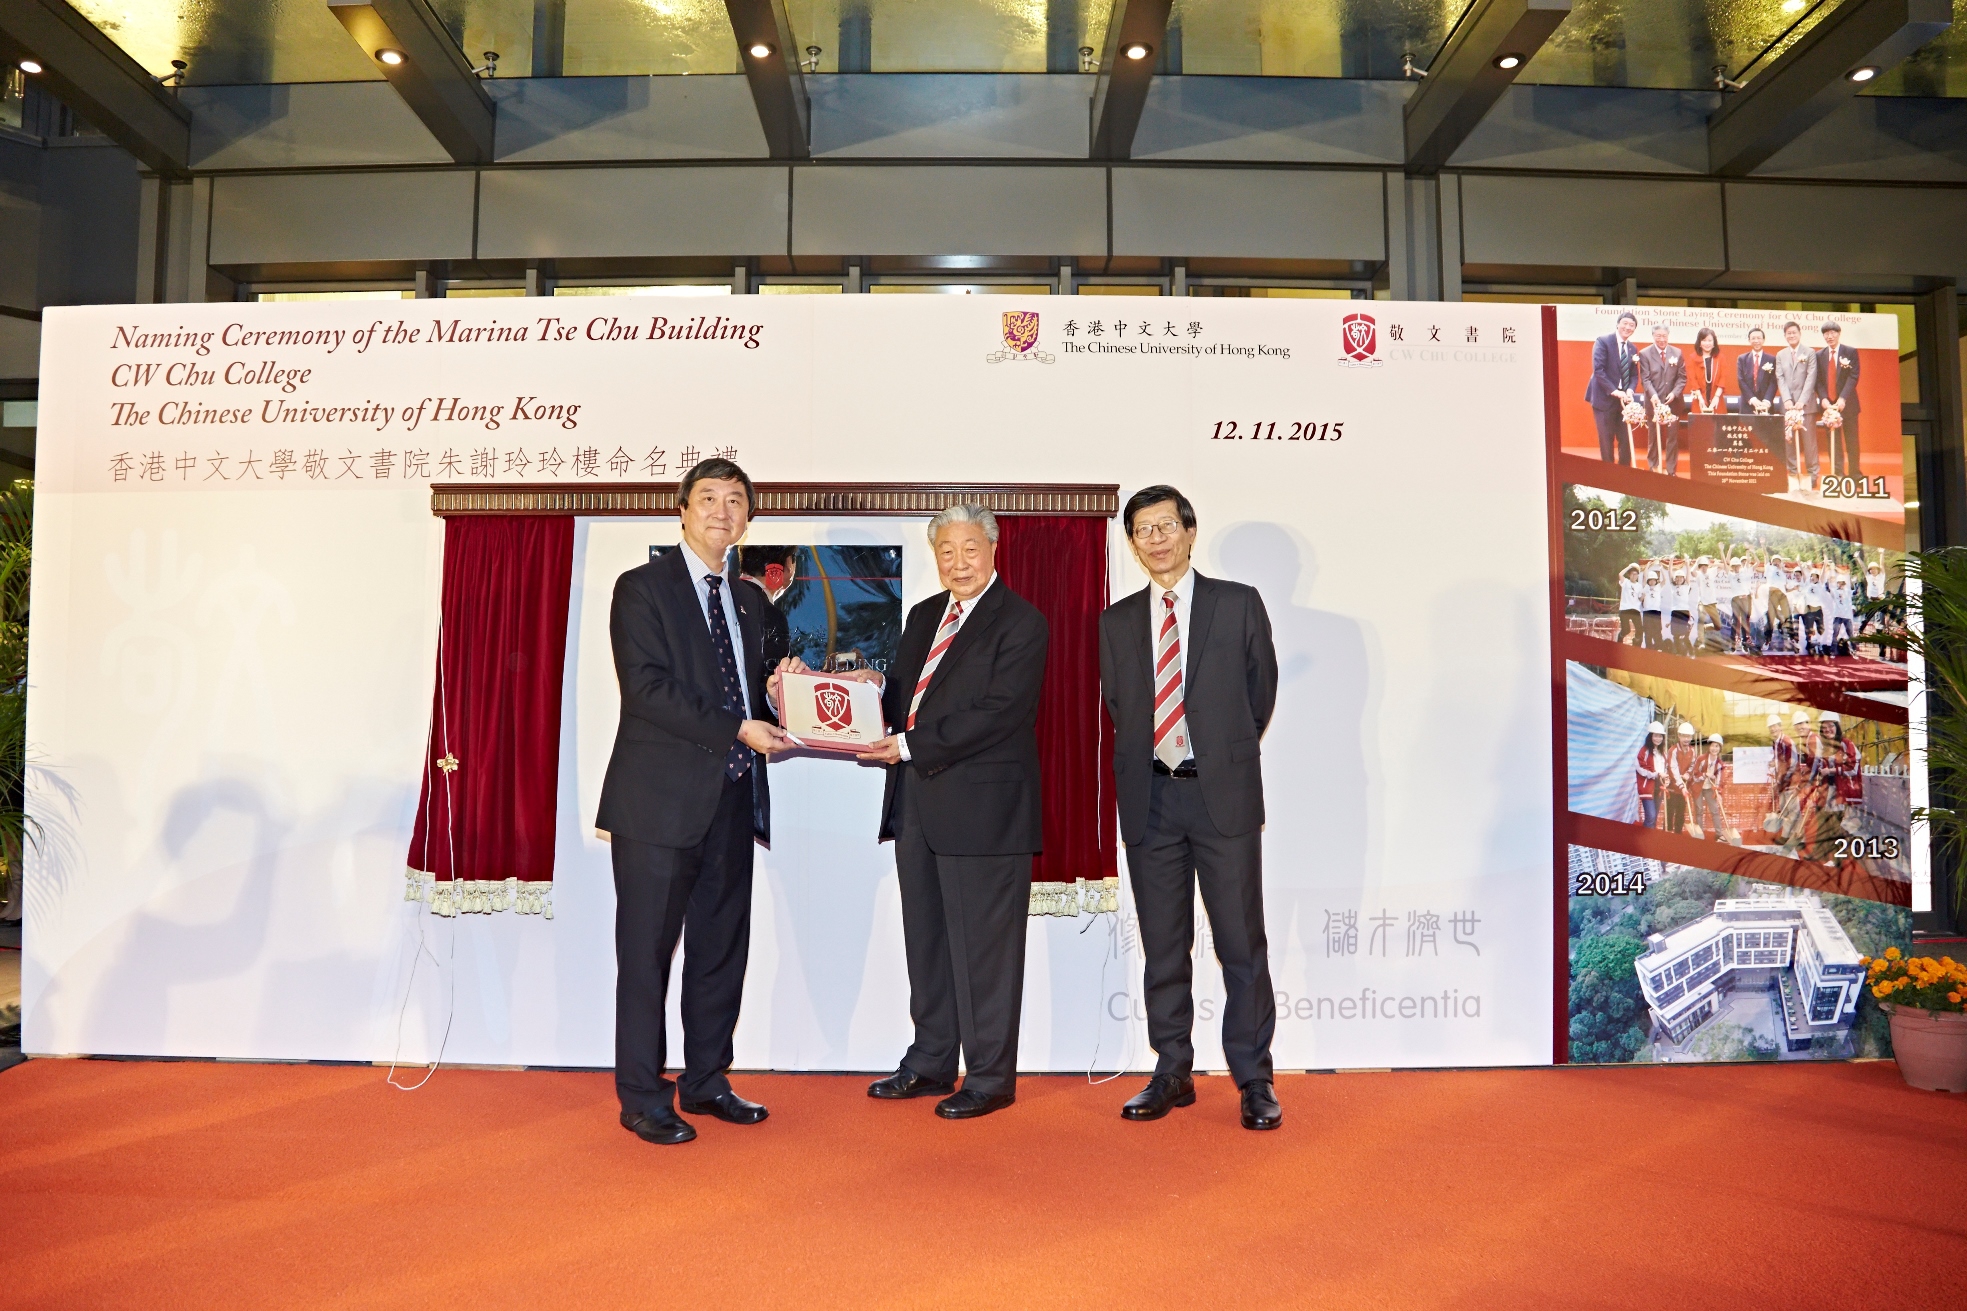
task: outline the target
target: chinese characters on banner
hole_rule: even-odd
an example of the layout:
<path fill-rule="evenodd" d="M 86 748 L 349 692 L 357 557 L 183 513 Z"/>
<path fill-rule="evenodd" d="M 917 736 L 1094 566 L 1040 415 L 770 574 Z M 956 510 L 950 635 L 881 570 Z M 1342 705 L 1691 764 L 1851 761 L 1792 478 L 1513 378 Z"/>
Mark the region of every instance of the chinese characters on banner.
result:
<path fill-rule="evenodd" d="M 382 448 L 365 453 L 346 447 L 338 454 L 324 449 L 275 448 L 263 454 L 251 447 L 242 453 L 217 450 L 209 453 L 120 450 L 108 460 L 107 472 L 113 483 L 169 483 L 261 481 L 442 481 L 507 477 L 625 481 L 634 478 L 673 478 L 705 458 L 739 459 L 737 446 L 709 448 L 686 445 L 673 453 L 659 445 L 637 455 L 620 446 L 605 457 L 598 447 L 545 448 L 485 446 L 443 450 Z"/>

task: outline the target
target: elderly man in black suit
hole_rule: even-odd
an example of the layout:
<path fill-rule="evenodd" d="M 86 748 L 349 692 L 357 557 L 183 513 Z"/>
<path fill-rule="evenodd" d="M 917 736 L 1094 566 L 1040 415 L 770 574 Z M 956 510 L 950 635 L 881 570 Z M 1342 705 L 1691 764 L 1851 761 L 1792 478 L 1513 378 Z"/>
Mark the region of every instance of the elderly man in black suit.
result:
<path fill-rule="evenodd" d="M 1856 349 L 1841 346 L 1841 325 L 1827 320 L 1820 329 L 1826 346 L 1817 353 L 1815 385 L 1818 401 L 1818 424 L 1826 429 L 1830 450 L 1832 475 L 1853 478 L 1862 477 L 1860 462 L 1860 401 L 1859 396 L 1860 358 Z M 1834 427 L 1823 423 L 1832 409 L 1838 412 L 1842 422 Z"/>
<path fill-rule="evenodd" d="M 745 1125 L 764 1120 L 768 1111 L 733 1092 L 728 1076 L 747 960 L 752 896 L 753 838 L 769 841 L 769 796 L 765 760 L 792 743 L 770 719 L 760 625 L 768 603 L 761 589 L 739 578 L 731 555 L 756 504 L 752 483 L 740 467 L 729 460 L 711 459 L 693 466 L 678 486 L 683 545 L 619 577 L 612 600 L 610 635 L 621 696 L 621 719 L 599 802 L 596 826 L 610 835 L 617 902 L 616 1084 L 624 1126 L 651 1143 L 678 1144 L 697 1136 L 672 1106 L 679 1085 L 667 1078 L 665 1002 L 671 961 L 685 927 L 689 938 L 683 969 L 684 1074 L 680 1084 L 682 1110 Z"/>
<path fill-rule="evenodd" d="M 1642 392 L 1647 402 L 1649 424 L 1648 465 L 1652 472 L 1677 475 L 1679 441 L 1678 426 L 1689 410 L 1686 395 L 1688 379 L 1683 353 L 1668 342 L 1668 327 L 1658 323 L 1652 330 L 1653 344 L 1639 352 L 1639 370 Z"/>
<path fill-rule="evenodd" d="M 937 514 L 928 531 L 944 590 L 912 608 L 888 679 L 868 670 L 850 676 L 884 684 L 883 709 L 891 733 L 859 758 L 888 767 L 879 838 L 895 840 L 914 1037 L 896 1072 L 870 1085 L 870 1097 L 899 1100 L 939 1094 L 936 1114 L 947 1119 L 975 1119 L 1014 1102 L 1032 862 L 1042 845 L 1040 775 L 1035 724 L 1049 641 L 1048 622 L 1034 606 L 1009 590 L 994 568 L 998 529 L 994 514 L 981 506 L 958 504 Z M 962 1091 L 954 1090 L 960 1051 L 965 1071 Z"/>
<path fill-rule="evenodd" d="M 1102 690 L 1115 731 L 1114 766 L 1119 819 L 1143 946 L 1149 1039 L 1159 1058 L 1149 1085 L 1122 1107 L 1124 1118 L 1149 1121 L 1194 1102 L 1192 965 L 1193 903 L 1198 882 L 1224 978 L 1223 1048 L 1230 1072 L 1241 1092 L 1241 1121 L 1248 1129 L 1275 1129 L 1282 1121 L 1272 1079 L 1271 1042 L 1276 1020 L 1263 907 L 1261 838 L 1265 818 L 1259 742 L 1275 705 L 1278 669 L 1267 612 L 1258 592 L 1247 585 L 1200 576 L 1189 564 L 1198 524 L 1191 503 L 1171 485 L 1144 488 L 1129 499 L 1123 515 L 1133 550 L 1152 585 L 1108 607 L 1099 620 Z"/>

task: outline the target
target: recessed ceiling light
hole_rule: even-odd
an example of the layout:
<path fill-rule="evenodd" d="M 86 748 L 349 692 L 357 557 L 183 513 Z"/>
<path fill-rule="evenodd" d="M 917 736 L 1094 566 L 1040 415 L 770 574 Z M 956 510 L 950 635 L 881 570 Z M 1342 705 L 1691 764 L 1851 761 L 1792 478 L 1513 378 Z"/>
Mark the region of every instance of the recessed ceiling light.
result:
<path fill-rule="evenodd" d="M 1520 55 L 1513 53 L 1506 53 L 1495 58 L 1493 62 L 1495 67 L 1504 70 L 1513 70 L 1521 66 L 1523 60 Z"/>
<path fill-rule="evenodd" d="M 1879 69 L 1874 66 L 1862 66 L 1850 71 L 1847 75 L 1848 80 L 1860 84 L 1868 82 L 1878 75 Z"/>
<path fill-rule="evenodd" d="M 1153 46 L 1137 42 L 1127 45 L 1123 52 L 1126 58 L 1136 61 L 1144 60 L 1153 52 Z"/>
<path fill-rule="evenodd" d="M 1802 10 L 1805 6 L 1806 0 L 1784 0 L 1781 6 L 1782 12 L 1789 13 L 1794 13 Z"/>
<path fill-rule="evenodd" d="M 44 71 L 42 66 L 38 61 L 31 59 L 21 59 L 16 66 L 24 73 L 30 75 L 39 75 Z"/>
<path fill-rule="evenodd" d="M 774 52 L 774 46 L 763 42 L 752 43 L 748 50 L 752 58 L 763 59 L 770 57 Z"/>
<path fill-rule="evenodd" d="M 406 62 L 406 56 L 402 51 L 392 48 L 382 48 L 376 52 L 375 57 L 379 62 L 392 67 L 401 65 Z"/>

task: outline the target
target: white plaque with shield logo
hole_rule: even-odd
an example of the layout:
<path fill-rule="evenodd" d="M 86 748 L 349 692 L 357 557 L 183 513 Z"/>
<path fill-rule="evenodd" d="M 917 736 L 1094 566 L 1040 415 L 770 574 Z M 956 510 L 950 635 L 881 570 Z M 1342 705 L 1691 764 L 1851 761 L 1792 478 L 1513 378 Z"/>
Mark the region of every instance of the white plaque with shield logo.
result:
<path fill-rule="evenodd" d="M 833 675 L 789 672 L 781 675 L 782 727 L 803 746 L 827 750 L 857 752 L 866 749 L 885 737 L 879 692 L 874 684 L 840 678 Z"/>

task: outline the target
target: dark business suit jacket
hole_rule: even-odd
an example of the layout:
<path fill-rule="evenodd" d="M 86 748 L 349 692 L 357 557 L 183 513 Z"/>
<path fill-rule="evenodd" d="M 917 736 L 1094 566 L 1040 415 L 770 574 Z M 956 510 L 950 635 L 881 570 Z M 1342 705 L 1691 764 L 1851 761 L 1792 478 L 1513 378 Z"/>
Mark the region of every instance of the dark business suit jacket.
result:
<path fill-rule="evenodd" d="M 621 713 L 616 740 L 604 780 L 595 824 L 610 834 L 665 847 L 690 848 L 703 840 L 717 807 L 728 752 L 743 721 L 725 708 L 707 619 L 689 571 L 689 549 L 685 544 L 618 577 L 610 615 L 610 636 L 621 695 Z M 776 722 L 764 694 L 768 675 L 761 647 L 761 618 L 769 604 L 762 590 L 727 567 L 726 582 L 737 604 L 743 659 L 750 693 L 750 718 Z M 754 833 L 769 842 L 770 812 L 766 763 L 761 756 L 752 766 Z"/>
<path fill-rule="evenodd" d="M 1816 392 L 1822 403 L 1827 404 L 1841 398 L 1845 399 L 1844 412 L 1847 416 L 1859 414 L 1860 406 L 1858 392 L 1859 370 L 1859 356 L 1856 349 L 1840 345 L 1835 351 L 1835 368 L 1830 357 L 1834 353 L 1827 347 L 1816 351 Z"/>
<path fill-rule="evenodd" d="M 889 767 L 879 837 L 892 840 L 901 829 L 900 784 L 906 770 L 925 839 L 938 856 L 1012 855 L 1042 851 L 1042 805 L 1035 724 L 1049 641 L 1049 625 L 1041 612 L 1006 586 L 1001 575 L 978 597 L 925 692 L 914 729 L 905 729 L 910 703 L 950 596 L 944 591 L 912 607 L 884 687 L 883 714 L 893 732 L 905 731 L 911 760 Z"/>
<path fill-rule="evenodd" d="M 1685 415 L 1689 408 L 1685 396 L 1687 389 L 1687 375 L 1683 353 L 1669 344 L 1664 351 L 1650 345 L 1639 353 L 1638 368 L 1641 389 L 1648 399 L 1648 418 L 1652 417 L 1652 400 L 1656 397 L 1676 415 Z"/>
<path fill-rule="evenodd" d="M 1738 397 L 1735 409 L 1741 413 L 1752 413 L 1751 400 L 1760 399 L 1768 403 L 1772 412 L 1779 411 L 1779 387 L 1775 370 L 1776 352 L 1765 348 L 1762 353 L 1760 369 L 1755 368 L 1755 357 L 1752 351 L 1743 351 L 1737 358 Z"/>
<path fill-rule="evenodd" d="M 1186 664 L 1182 696 L 1200 784 L 1209 818 L 1224 835 L 1235 836 L 1258 829 L 1265 820 L 1259 744 L 1275 705 L 1278 669 L 1267 611 L 1258 592 L 1248 585 L 1206 577 L 1197 572 L 1188 630 L 1183 636 Z M 1103 694 L 1115 731 L 1114 769 L 1122 839 L 1130 845 L 1144 840 L 1148 829 L 1153 769 L 1154 658 L 1149 615 L 1157 589 L 1152 585 L 1111 605 L 1100 618 L 1100 654 Z"/>
<path fill-rule="evenodd" d="M 1599 337 L 1594 341 L 1592 372 L 1584 399 L 1596 409 L 1617 411 L 1624 405 L 1612 392 L 1621 389 L 1620 343 L 1616 332 Z M 1639 390 L 1638 365 L 1635 359 L 1632 392 Z"/>

